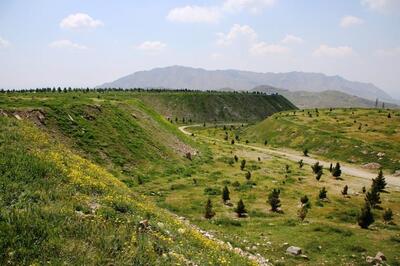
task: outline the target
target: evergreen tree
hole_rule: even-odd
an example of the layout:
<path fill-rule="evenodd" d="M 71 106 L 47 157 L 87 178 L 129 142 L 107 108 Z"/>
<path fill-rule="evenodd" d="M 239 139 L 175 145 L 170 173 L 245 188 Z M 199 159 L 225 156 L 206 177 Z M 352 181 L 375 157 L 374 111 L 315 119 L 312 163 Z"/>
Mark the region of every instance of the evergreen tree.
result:
<path fill-rule="evenodd" d="M 327 197 L 327 191 L 325 187 L 323 187 L 319 192 L 318 198 L 321 199 L 326 199 Z"/>
<path fill-rule="evenodd" d="M 278 189 L 273 189 L 270 193 L 268 197 L 268 203 L 269 203 L 271 207 L 271 211 L 276 212 L 277 212 L 279 207 L 281 206 L 280 201 L 280 197 L 279 199 L 280 194 L 280 190 Z"/>
<path fill-rule="evenodd" d="M 232 138 L 231 143 L 232 145 L 236 143 L 235 142 Z"/>
<path fill-rule="evenodd" d="M 311 202 L 309 200 L 308 196 L 306 195 L 302 196 L 300 199 L 301 205 L 307 207 L 307 208 L 311 208 Z"/>
<path fill-rule="evenodd" d="M 323 174 L 323 171 L 322 170 L 320 171 L 316 174 L 316 179 L 318 182 L 321 178 Z"/>
<path fill-rule="evenodd" d="M 298 216 L 301 221 L 305 221 L 304 220 L 306 217 L 308 212 L 308 208 L 306 206 L 302 206 L 298 211 Z"/>
<path fill-rule="evenodd" d="M 268 141 L 266 139 L 264 142 L 264 145 L 267 145 L 268 143 Z"/>
<path fill-rule="evenodd" d="M 237 155 L 234 155 L 234 158 L 235 162 L 238 162 L 238 158 L 239 159 Z"/>
<path fill-rule="evenodd" d="M 348 187 L 346 184 L 341 192 L 342 194 L 343 195 L 345 196 L 348 195 Z"/>
<path fill-rule="evenodd" d="M 304 165 L 303 159 L 302 159 L 297 163 L 299 164 L 299 168 L 302 168 Z"/>
<path fill-rule="evenodd" d="M 303 151 L 303 155 L 307 157 L 308 157 L 308 154 L 309 152 L 307 148 L 306 147 Z"/>
<path fill-rule="evenodd" d="M 248 180 L 249 181 L 251 177 L 251 172 L 249 171 L 247 171 L 245 175 L 246 180 Z"/>
<path fill-rule="evenodd" d="M 332 174 L 333 169 L 333 165 L 334 164 L 330 163 L 329 172 L 331 172 Z"/>
<path fill-rule="evenodd" d="M 315 164 L 311 166 L 312 169 L 315 174 L 316 174 L 322 171 L 323 170 L 323 166 L 318 163 L 320 162 L 316 162 Z"/>
<path fill-rule="evenodd" d="M 246 165 L 246 161 L 244 158 L 241 162 L 240 169 L 243 171 Z"/>
<path fill-rule="evenodd" d="M 235 212 L 237 213 L 238 217 L 242 217 L 246 216 L 247 212 L 245 208 L 245 206 L 242 200 L 243 199 L 240 199 L 237 205 L 237 208 L 235 208 Z"/>
<path fill-rule="evenodd" d="M 337 180 L 340 177 L 342 172 L 340 168 L 340 164 L 337 162 L 335 167 L 333 168 L 332 172 L 332 176 L 334 176 Z"/>
<path fill-rule="evenodd" d="M 386 222 L 384 223 L 388 223 L 392 221 L 393 219 L 393 213 L 391 209 L 389 208 L 387 209 L 386 209 L 382 216 L 384 221 Z"/>
<path fill-rule="evenodd" d="M 230 194 L 229 190 L 227 186 L 226 185 L 223 189 L 222 196 L 223 202 L 225 203 L 230 200 Z"/>
<path fill-rule="evenodd" d="M 380 192 L 382 192 L 385 188 L 387 184 L 383 175 L 383 171 L 381 170 L 380 170 L 378 175 L 374 180 L 373 178 L 373 182 L 372 186 L 376 187 L 376 189 Z"/>
<path fill-rule="evenodd" d="M 365 194 L 366 192 L 366 187 L 364 185 L 362 188 L 362 193 Z"/>
<path fill-rule="evenodd" d="M 381 203 L 380 199 L 380 195 L 379 191 L 376 186 L 371 186 L 371 189 L 366 193 L 365 200 L 369 203 L 370 207 L 375 208 L 379 207 L 380 202 Z"/>
<path fill-rule="evenodd" d="M 215 215 L 215 213 L 212 208 L 212 203 L 210 199 L 208 199 L 205 207 L 205 212 L 204 216 L 206 219 L 210 219 L 214 217 Z"/>
<path fill-rule="evenodd" d="M 364 206 L 361 210 L 361 212 L 359 216 L 358 217 L 358 223 L 361 228 L 366 229 L 374 222 L 374 219 L 373 214 L 371 210 L 371 206 L 368 201 L 366 201 Z"/>

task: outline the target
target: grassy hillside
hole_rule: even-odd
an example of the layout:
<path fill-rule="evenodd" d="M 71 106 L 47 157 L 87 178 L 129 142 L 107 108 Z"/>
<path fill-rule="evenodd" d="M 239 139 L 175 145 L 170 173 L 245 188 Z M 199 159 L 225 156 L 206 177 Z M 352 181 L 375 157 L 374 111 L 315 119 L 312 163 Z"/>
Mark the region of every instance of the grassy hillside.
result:
<path fill-rule="evenodd" d="M 250 262 L 227 250 L 227 248 L 207 239 L 198 232 L 177 219 L 169 213 L 152 205 L 148 200 L 134 193 L 121 181 L 97 165 L 83 158 L 70 149 L 28 122 L 0 116 L 0 244 L 0 265 L 41 265 L 45 264 L 56 265 L 66 264 L 75 265 L 183 265 L 189 263 L 215 265 L 219 264 L 248 265 Z M 149 225 L 140 226 L 140 221 L 148 219 Z"/>
<path fill-rule="evenodd" d="M 365 194 L 361 192 L 363 187 L 369 188 L 372 182 L 368 179 L 356 178 L 344 173 L 341 180 L 335 180 L 326 169 L 318 182 L 309 164 L 300 168 L 298 163 L 257 150 L 237 145 L 245 143 L 244 137 L 232 144 L 237 128 L 210 125 L 206 127 L 195 127 L 186 129 L 195 133 L 194 139 L 205 142 L 210 146 L 212 158 L 206 163 L 202 165 L 188 178 L 157 179 L 143 185 L 140 190 L 146 190 L 159 205 L 188 218 L 194 223 L 233 245 L 268 258 L 273 265 L 366 265 L 366 256 L 374 256 L 379 251 L 383 252 L 387 258 L 388 265 L 399 265 L 400 233 L 400 193 L 399 188 L 393 187 L 380 194 L 382 208 L 373 210 L 375 222 L 368 230 L 362 229 L 357 225 L 357 218 L 364 203 Z M 281 212 L 272 212 L 268 200 L 269 193 L 274 189 L 280 189 Z M 308 197 L 311 206 L 304 221 L 299 220 L 298 213 L 301 207 L 300 198 L 305 195 Z M 216 215 L 209 221 L 204 219 L 204 205 L 210 197 Z M 295 257 L 285 253 L 286 249 L 291 245 L 300 247 L 307 258 Z M 234 210 L 241 198 L 249 216 L 245 218 L 238 218 Z M 393 225 L 383 222 L 382 215 L 387 207 L 393 209 Z M 230 190 L 230 204 L 223 204 L 222 191 L 225 186 Z M 319 191 L 325 186 L 328 200 L 318 200 Z M 348 196 L 343 196 L 341 192 L 346 184 L 348 188 Z M 246 160 L 245 168 L 241 171 L 240 167 L 242 159 Z M 249 180 L 245 177 L 248 170 L 251 174 Z M 227 131 L 228 141 L 223 139 Z M 233 159 L 237 156 L 238 160 Z"/>
<path fill-rule="evenodd" d="M 311 108 L 348 108 L 352 107 L 363 108 L 371 108 L 375 107 L 375 101 L 370 100 L 366 99 L 339 91 L 332 90 L 328 90 L 319 92 L 299 91 L 292 91 L 273 87 L 264 85 L 265 86 L 258 86 L 250 91 L 257 91 L 266 93 L 270 94 L 273 93 L 277 93 L 285 97 L 299 108 L 301 109 L 306 108 L 306 109 Z M 388 103 L 386 101 L 385 105 L 390 108 L 394 108 L 398 107 L 397 105 Z M 383 102 L 378 102 L 379 106 L 381 106 Z"/>
<path fill-rule="evenodd" d="M 297 109 L 292 103 L 282 96 L 278 95 L 264 95 L 248 93 L 216 92 L 210 93 L 198 92 L 176 93 L 166 92 L 157 94 L 153 93 L 141 94 L 139 98 L 160 113 L 173 119 L 178 118 L 180 121 L 182 118 L 189 119 L 195 122 L 234 121 L 244 122 L 247 121 L 259 121 L 272 114 L 279 111 Z"/>
<path fill-rule="evenodd" d="M 264 143 L 266 139 L 270 145 L 281 147 L 289 147 L 301 151 L 307 147 L 311 153 L 329 158 L 350 162 L 362 165 L 369 163 L 379 163 L 385 169 L 393 171 L 400 169 L 400 112 L 393 110 L 363 109 L 337 109 L 331 110 L 326 109 L 317 111 L 315 110 L 308 110 L 295 112 L 284 112 L 271 116 L 262 122 L 247 129 L 243 132 L 242 137 L 254 142 Z M 387 118 L 389 113 L 392 118 Z"/>

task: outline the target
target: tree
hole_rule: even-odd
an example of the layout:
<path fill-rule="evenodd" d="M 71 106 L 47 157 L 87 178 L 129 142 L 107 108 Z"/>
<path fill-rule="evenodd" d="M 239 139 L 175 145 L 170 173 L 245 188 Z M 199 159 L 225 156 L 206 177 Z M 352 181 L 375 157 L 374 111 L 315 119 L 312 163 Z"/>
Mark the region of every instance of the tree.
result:
<path fill-rule="evenodd" d="M 391 118 L 391 113 L 388 113 L 388 116 L 386 117 Z"/>
<path fill-rule="evenodd" d="M 280 194 L 280 190 L 278 189 L 273 189 L 270 193 L 268 197 L 268 203 L 269 203 L 271 207 L 271 211 L 276 212 L 277 212 L 279 207 L 281 206 L 280 201 L 280 197 L 279 199 Z"/>
<path fill-rule="evenodd" d="M 302 159 L 297 163 L 299 164 L 299 168 L 302 168 L 304 165 L 303 159 Z"/>
<path fill-rule="evenodd" d="M 315 164 L 311 166 L 312 169 L 315 174 L 316 174 L 322 171 L 323 170 L 323 166 L 318 163 L 320 162 L 316 162 Z"/>
<path fill-rule="evenodd" d="M 391 209 L 389 208 L 387 209 L 386 209 L 382 216 L 385 223 L 390 223 L 393 219 L 393 213 Z"/>
<path fill-rule="evenodd" d="M 241 162 L 240 169 L 243 171 L 246 165 L 246 161 L 244 158 Z"/>
<path fill-rule="evenodd" d="M 376 189 L 380 192 L 384 191 L 385 188 L 387 184 L 383 175 L 383 171 L 381 170 L 380 170 L 377 177 L 371 181 L 373 181 L 373 182 L 372 186 L 376 187 Z"/>
<path fill-rule="evenodd" d="M 343 196 L 344 196 L 348 195 L 348 187 L 346 184 L 341 192 Z"/>
<path fill-rule="evenodd" d="M 237 208 L 236 206 L 235 211 L 236 212 L 238 217 L 240 218 L 241 217 L 245 217 L 247 213 L 246 208 L 245 210 L 245 206 L 242 200 L 241 198 L 237 204 Z"/>
<path fill-rule="evenodd" d="M 333 175 L 336 179 L 340 179 L 338 178 L 340 177 L 342 172 L 340 168 L 340 164 L 337 162 L 335 167 L 333 168 L 332 173 L 332 177 Z"/>
<path fill-rule="evenodd" d="M 323 187 L 319 192 L 318 198 L 321 199 L 326 199 L 327 197 L 327 191 L 325 187 Z"/>
<path fill-rule="evenodd" d="M 233 138 L 231 141 L 232 146 L 234 143 L 235 145 L 235 142 Z"/>
<path fill-rule="evenodd" d="M 291 171 L 290 172 L 290 167 L 287 163 L 285 166 L 285 169 L 286 173 L 290 173 Z"/>
<path fill-rule="evenodd" d="M 229 190 L 227 186 L 226 185 L 223 189 L 222 196 L 223 202 L 226 203 L 230 200 L 230 194 Z"/>
<path fill-rule="evenodd" d="M 323 171 L 322 170 L 320 171 L 316 174 L 316 179 L 318 182 L 321 178 L 323 174 Z"/>
<path fill-rule="evenodd" d="M 237 155 L 234 155 L 234 158 L 235 162 L 238 162 L 238 158 L 239 159 Z"/>
<path fill-rule="evenodd" d="M 371 206 L 368 201 L 366 201 L 364 206 L 361 210 L 361 212 L 359 216 L 358 217 L 358 224 L 361 228 L 366 229 L 374 222 L 374 219 L 373 214 L 371 210 Z"/>
<path fill-rule="evenodd" d="M 249 171 L 247 171 L 245 175 L 246 180 L 248 180 L 249 181 L 251 177 L 251 172 Z"/>
<path fill-rule="evenodd" d="M 330 163 L 329 172 L 331 172 L 332 174 L 333 169 L 333 165 L 334 164 Z"/>
<path fill-rule="evenodd" d="M 264 145 L 267 145 L 268 143 L 268 141 L 266 139 L 264 142 Z"/>
<path fill-rule="evenodd" d="M 362 188 L 362 193 L 365 194 L 366 192 L 366 187 L 364 185 Z"/>
<path fill-rule="evenodd" d="M 212 203 L 210 199 L 208 199 L 205 207 L 205 213 L 204 217 L 207 219 L 210 219 L 214 217 L 215 215 L 215 213 L 212 208 Z"/>
<path fill-rule="evenodd" d="M 310 202 L 308 197 L 309 196 L 305 195 L 301 197 L 300 200 L 302 206 L 304 207 L 311 208 L 311 202 Z"/>
<path fill-rule="evenodd" d="M 298 216 L 301 221 L 305 221 L 304 220 L 306 217 L 308 212 L 308 208 L 306 206 L 302 206 L 298 211 Z"/>
<path fill-rule="evenodd" d="M 309 152 L 307 148 L 306 147 L 303 151 L 303 155 L 306 157 L 308 157 L 308 154 Z"/>
<path fill-rule="evenodd" d="M 366 193 L 365 200 L 369 203 L 370 207 L 375 208 L 377 208 L 381 202 L 380 199 L 380 194 L 377 188 L 378 187 L 372 186 L 371 185 L 371 189 Z"/>

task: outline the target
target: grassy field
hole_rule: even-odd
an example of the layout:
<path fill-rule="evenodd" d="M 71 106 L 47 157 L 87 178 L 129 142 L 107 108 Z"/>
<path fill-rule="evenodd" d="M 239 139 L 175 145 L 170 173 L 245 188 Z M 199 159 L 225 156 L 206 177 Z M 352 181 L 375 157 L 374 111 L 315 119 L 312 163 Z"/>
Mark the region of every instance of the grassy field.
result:
<path fill-rule="evenodd" d="M 287 147 L 302 151 L 307 148 L 310 153 L 327 158 L 363 165 L 370 163 L 379 163 L 386 170 L 393 172 L 400 169 L 400 110 L 362 109 L 324 109 L 320 110 L 308 110 L 293 112 L 284 112 L 276 114 L 257 124 L 238 133 L 242 139 L 247 139 L 253 143 L 264 144 L 266 139 L 269 145 L 276 147 Z"/>
<path fill-rule="evenodd" d="M 369 187 L 370 181 L 345 175 L 342 180 L 336 180 L 326 173 L 319 182 L 315 178 L 310 166 L 306 164 L 301 170 L 296 163 L 231 144 L 211 141 L 207 143 L 211 149 L 207 163 L 201 165 L 189 176 L 180 176 L 158 179 L 138 188 L 141 191 L 146 190 L 160 206 L 187 217 L 193 222 L 215 234 L 219 238 L 250 251 L 261 254 L 276 264 L 341 265 L 365 265 L 365 256 L 374 256 L 380 250 L 387 256 L 389 265 L 399 265 L 400 231 L 399 223 L 400 201 L 400 192 L 395 190 L 381 194 L 383 208 L 391 208 L 395 214 L 394 225 L 385 224 L 382 218 L 383 210 L 374 210 L 375 222 L 369 230 L 361 229 L 357 224 L 357 217 L 363 204 L 365 196 L 362 192 L 362 186 Z M 271 212 L 267 202 L 268 194 L 274 188 L 281 189 L 282 214 Z M 300 221 L 297 215 L 300 205 L 300 197 L 307 195 L 311 202 L 311 208 L 304 222 Z M 297 258 L 284 254 L 288 245 L 300 246 L 309 259 Z M 239 199 L 243 199 L 249 218 L 237 218 L 234 209 Z M 203 218 L 205 206 L 208 197 L 212 200 L 216 216 L 210 220 Z M 230 191 L 232 207 L 223 204 L 221 193 L 225 184 Z M 329 202 L 316 200 L 321 187 L 327 187 Z M 207 135 L 215 127 L 191 128 L 197 137 L 200 133 Z M 349 186 L 349 197 L 345 197 L 340 193 L 345 185 Z M 242 158 L 247 162 L 244 170 L 239 169 Z M 251 171 L 251 180 L 247 181 L 244 174 Z M 238 156 L 238 163 L 234 159 L 234 155 Z M 230 131 L 227 127 L 232 137 L 235 130 Z M 289 171 L 285 170 L 288 164 Z"/>

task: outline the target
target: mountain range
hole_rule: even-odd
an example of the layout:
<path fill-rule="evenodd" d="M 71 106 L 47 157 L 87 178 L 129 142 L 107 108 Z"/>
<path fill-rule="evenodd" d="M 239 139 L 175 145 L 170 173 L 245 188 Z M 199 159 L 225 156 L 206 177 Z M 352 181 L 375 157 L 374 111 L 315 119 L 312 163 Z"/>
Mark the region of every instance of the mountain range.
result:
<path fill-rule="evenodd" d="M 104 88 L 108 87 L 129 88 L 161 88 L 182 89 L 213 90 L 222 88 L 236 90 L 250 90 L 258 86 L 266 85 L 295 92 L 314 92 L 335 91 L 343 93 L 372 101 L 379 99 L 386 102 L 397 102 L 393 98 L 384 91 L 372 84 L 347 80 L 339 76 L 329 76 L 319 73 L 296 72 L 280 73 L 264 73 L 236 70 L 210 70 L 181 66 L 171 66 L 162 68 L 156 68 L 146 71 L 139 71 L 108 83 L 97 86 Z"/>

